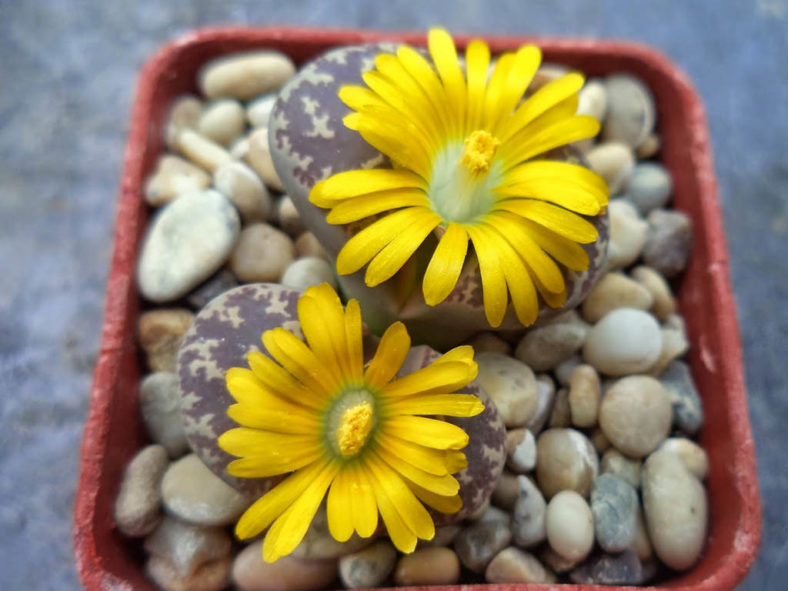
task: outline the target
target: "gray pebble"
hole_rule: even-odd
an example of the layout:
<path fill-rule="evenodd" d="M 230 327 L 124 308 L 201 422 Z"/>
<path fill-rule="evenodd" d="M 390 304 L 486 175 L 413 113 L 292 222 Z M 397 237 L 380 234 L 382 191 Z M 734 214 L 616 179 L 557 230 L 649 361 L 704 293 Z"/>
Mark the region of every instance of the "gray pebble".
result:
<path fill-rule="evenodd" d="M 645 245 L 643 249 L 643 259 L 646 264 L 653 267 L 667 278 L 675 277 L 686 268 L 691 250 L 693 237 L 690 217 L 686 214 L 678 211 L 654 210 L 648 215 L 648 222 L 649 226 Z"/>
<path fill-rule="evenodd" d="M 670 199 L 673 188 L 672 178 L 669 172 L 661 164 L 653 162 L 643 162 L 636 165 L 626 189 L 626 195 L 638 208 L 642 215 L 647 215 L 653 210 L 664 207 Z"/>
<path fill-rule="evenodd" d="M 518 477 L 519 495 L 513 510 L 512 533 L 514 543 L 518 546 L 525 548 L 529 548 L 539 544 L 546 539 L 545 520 L 546 502 L 539 488 L 526 476 Z"/>
<path fill-rule="evenodd" d="M 231 553 L 232 541 L 226 530 L 221 527 L 202 527 L 189 524 L 169 516 L 166 516 L 152 534 L 145 539 L 144 547 L 147 552 L 167 559 L 179 576 L 187 576 L 191 574 L 199 567 L 207 562 L 226 557 Z"/>
<path fill-rule="evenodd" d="M 591 492 L 591 508 L 594 518 L 594 529 L 596 540 L 600 547 L 607 552 L 621 552 L 633 544 L 636 532 L 638 503 L 638 497 L 634 488 L 628 483 L 610 474 L 603 474 L 595 479 Z"/>
<path fill-rule="evenodd" d="M 553 370 L 556 379 L 561 386 L 568 386 L 571 375 L 576 367 L 584 363 L 582 357 L 578 354 L 576 354 L 556 366 Z"/>
<path fill-rule="evenodd" d="M 116 525 L 123 534 L 130 537 L 138 537 L 147 535 L 155 529 L 161 519 L 159 483 L 169 461 L 167 453 L 163 446 L 155 444 L 145 447 L 137 453 L 125 468 L 118 495 L 114 507 L 114 517 Z"/>
<path fill-rule="evenodd" d="M 179 402 L 180 396 L 177 374 L 168 372 L 156 372 L 145 377 L 140 384 L 139 392 L 141 413 L 148 432 L 153 441 L 164 446 L 171 458 L 177 458 L 183 455 L 189 449 L 181 421 Z"/>
<path fill-rule="evenodd" d="M 186 300 L 190 306 L 198 310 L 205 306 L 209 302 L 216 297 L 225 292 L 238 286 L 239 284 L 238 280 L 232 272 L 226 268 L 222 268 L 216 273 L 196 288 L 186 296 Z"/>
<path fill-rule="evenodd" d="M 654 127 L 656 115 L 655 103 L 650 91 L 639 79 L 627 74 L 617 74 L 607 77 L 604 82 L 607 93 L 607 114 L 602 131 L 602 137 L 606 140 L 622 141 L 634 149 L 640 146 L 650 135 Z"/>
<path fill-rule="evenodd" d="M 302 257 L 295 260 L 289 264 L 282 275 L 280 282 L 283 286 L 302 291 L 306 290 L 310 286 L 314 286 L 324 283 L 329 283 L 335 290 L 337 286 L 335 274 L 332 267 L 328 262 L 321 258 L 315 257 Z"/>
<path fill-rule="evenodd" d="M 645 575 L 643 567 L 635 551 L 631 549 L 627 549 L 619 554 L 598 554 L 571 571 L 569 577 L 572 582 L 582 585 L 638 585 L 643 583 L 648 579 Z"/>
<path fill-rule="evenodd" d="M 380 586 L 392 572 L 397 560 L 397 552 L 389 540 L 379 540 L 363 550 L 341 557 L 339 561 L 339 572 L 340 578 L 345 587 L 352 589 L 374 587 Z"/>
<path fill-rule="evenodd" d="M 640 489 L 642 461 L 633 459 L 626 456 L 614 448 L 609 448 L 602 455 L 600 467 L 602 474 L 611 474 L 623 480 L 631 485 L 636 489 Z"/>
<path fill-rule="evenodd" d="M 569 358 L 583 346 L 588 332 L 588 326 L 577 318 L 573 321 L 557 323 L 531 329 L 527 332 L 518 345 L 515 351 L 515 357 L 536 371 L 545 371 L 550 369 Z"/>
<path fill-rule="evenodd" d="M 461 531 L 454 541 L 454 548 L 462 564 L 471 571 L 479 573 L 483 571 L 497 553 L 510 544 L 511 538 L 511 531 L 506 524 L 498 522 L 478 522 Z"/>
<path fill-rule="evenodd" d="M 695 435 L 702 426 L 704 419 L 702 404 L 689 367 L 686 363 L 679 361 L 673 361 L 668 366 L 666 370 L 657 377 L 666 391 L 671 402 L 673 410 L 674 425 L 679 429 L 689 435 Z"/>

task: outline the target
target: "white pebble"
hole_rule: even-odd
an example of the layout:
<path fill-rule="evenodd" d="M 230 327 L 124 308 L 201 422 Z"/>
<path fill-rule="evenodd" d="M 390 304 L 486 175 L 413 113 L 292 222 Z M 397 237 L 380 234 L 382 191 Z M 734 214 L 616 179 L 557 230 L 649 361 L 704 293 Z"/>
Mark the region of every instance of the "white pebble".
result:
<path fill-rule="evenodd" d="M 307 287 L 319 285 L 324 282 L 330 284 L 335 290 L 337 286 L 335 275 L 330 264 L 323 259 L 315 257 L 303 257 L 295 260 L 287 267 L 282 275 L 280 282 L 283 285 L 297 290 L 304 291 Z"/>
<path fill-rule="evenodd" d="M 609 313 L 591 329 L 583 350 L 584 359 L 602 373 L 614 376 L 626 375 L 648 371 L 659 358 L 662 345 L 660 328 L 655 318 L 645 311 L 629 308 L 619 308 Z"/>
<path fill-rule="evenodd" d="M 587 556 L 593 546 L 594 538 L 593 516 L 590 507 L 583 497 L 574 491 L 565 490 L 560 492 L 553 497 L 547 506 L 546 519 L 546 533 L 548 542 L 553 550 L 568 560 L 577 561 L 581 560 Z"/>

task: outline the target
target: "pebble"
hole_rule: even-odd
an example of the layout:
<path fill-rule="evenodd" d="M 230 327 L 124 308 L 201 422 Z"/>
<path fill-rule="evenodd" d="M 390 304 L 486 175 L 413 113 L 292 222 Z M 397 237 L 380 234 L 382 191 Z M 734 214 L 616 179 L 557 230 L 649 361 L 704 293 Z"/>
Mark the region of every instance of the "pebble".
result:
<path fill-rule="evenodd" d="M 330 534 L 325 504 L 321 505 L 311 522 L 303 539 L 290 555 L 296 558 L 307 559 L 331 559 L 356 552 L 368 546 L 374 541 L 370 538 L 362 538 L 355 534 L 345 542 L 338 541 Z"/>
<path fill-rule="evenodd" d="M 164 446 L 170 458 L 178 458 L 187 452 L 189 448 L 183 428 L 180 413 L 180 395 L 177 374 L 169 372 L 158 372 L 147 375 L 141 382 L 139 389 L 140 408 L 142 417 L 152 441 Z"/>
<path fill-rule="evenodd" d="M 272 206 L 270 194 L 258 176 L 252 169 L 242 162 L 234 161 L 222 165 L 214 171 L 213 180 L 214 187 L 228 198 L 239 211 L 244 224 L 248 224 L 268 219 Z"/>
<path fill-rule="evenodd" d="M 295 238 L 306 230 L 305 226 L 291 198 L 287 195 L 283 195 L 277 203 L 276 210 L 276 218 L 281 229 L 291 236 Z"/>
<path fill-rule="evenodd" d="M 629 266 L 638 259 L 645 245 L 649 226 L 647 222 L 640 217 L 635 207 L 628 201 L 621 199 L 613 199 L 608 206 L 610 222 L 610 239 L 607 256 L 606 265 L 608 269 L 620 269 Z"/>
<path fill-rule="evenodd" d="M 571 409 L 569 403 L 569 388 L 561 388 L 556 392 L 555 400 L 548 425 L 549 428 L 561 428 L 571 426 Z"/>
<path fill-rule="evenodd" d="M 158 587 L 164 591 L 219 591 L 228 585 L 232 558 L 228 556 L 202 564 L 193 572 L 186 575 L 180 574 L 177 569 L 167 558 L 154 554 L 149 556 L 145 567 L 148 577 L 154 581 Z"/>
<path fill-rule="evenodd" d="M 639 558 L 643 561 L 650 560 L 653 556 L 653 548 L 650 541 L 645 521 L 642 504 L 638 503 L 637 517 L 636 522 L 636 532 L 632 547 L 636 552 Z"/>
<path fill-rule="evenodd" d="M 600 372 L 612 376 L 619 376 L 644 372 L 650 369 L 659 358 L 662 344 L 661 334 L 659 325 L 653 316 L 641 310 L 630 308 L 619 308 L 608 313 L 591 329 L 583 350 L 583 358 Z"/>
<path fill-rule="evenodd" d="M 183 336 L 194 321 L 195 316 L 191 311 L 180 308 L 161 308 L 143 312 L 138 319 L 138 342 L 145 353 L 149 368 L 155 372 L 175 372 L 176 358 Z"/>
<path fill-rule="evenodd" d="M 352 589 L 378 587 L 386 580 L 391 573 L 397 561 L 398 553 L 389 540 L 379 540 L 363 550 L 339 558 L 339 573 L 341 581 L 346 588 Z"/>
<path fill-rule="evenodd" d="M 213 299 L 223 293 L 238 286 L 238 281 L 234 274 L 227 268 L 223 268 L 196 288 L 186 296 L 186 301 L 194 308 L 198 310 L 205 306 Z"/>
<path fill-rule="evenodd" d="M 507 467 L 513 472 L 519 474 L 524 474 L 533 470 L 536 464 L 536 442 L 533 433 L 526 428 L 512 430 L 507 433 Z"/>
<path fill-rule="evenodd" d="M 557 365 L 553 370 L 553 374 L 555 375 L 556 379 L 561 386 L 568 386 L 571 374 L 577 366 L 583 364 L 583 360 L 580 354 L 576 354 Z"/>
<path fill-rule="evenodd" d="M 653 375 L 659 375 L 667 368 L 669 364 L 675 360 L 684 356 L 689 351 L 689 343 L 685 334 L 682 330 L 673 328 L 661 328 L 661 348 L 659 357 L 655 363 L 649 371 Z"/>
<path fill-rule="evenodd" d="M 646 580 L 643 567 L 635 551 L 631 549 L 627 549 L 620 553 L 614 554 L 598 554 L 571 571 L 569 578 L 574 583 L 582 585 L 642 585 Z"/>
<path fill-rule="evenodd" d="M 589 494 L 592 482 L 598 473 L 598 460 L 596 452 L 589 439 L 582 432 L 572 429 L 552 428 L 540 434 L 537 444 L 537 481 L 545 497 L 549 499 L 563 490 L 573 490 L 586 498 Z"/>
<path fill-rule="evenodd" d="M 539 560 L 529 553 L 513 547 L 509 547 L 497 554 L 488 566 L 485 572 L 486 581 L 492 583 L 500 583 L 553 584 L 556 580 L 555 575 L 543 566 Z"/>
<path fill-rule="evenodd" d="M 530 329 L 520 341 L 515 351 L 515 357 L 527 365 L 534 371 L 545 371 L 550 369 L 569 358 L 583 346 L 588 332 L 588 326 L 576 317 L 573 321 L 557 323 Z"/>
<path fill-rule="evenodd" d="M 592 366 L 584 364 L 575 368 L 570 377 L 568 398 L 569 402 L 571 421 L 573 425 L 583 428 L 590 428 L 597 424 L 601 395 L 601 386 L 598 374 Z"/>
<path fill-rule="evenodd" d="M 295 244 L 296 252 L 298 257 L 302 257 L 311 256 L 320 258 L 330 262 L 329 256 L 320 244 L 315 235 L 311 232 L 308 231 L 303 233 L 296 239 Z"/>
<path fill-rule="evenodd" d="M 642 285 L 653 296 L 653 305 L 651 310 L 654 314 L 661 322 L 665 322 L 668 318 L 676 312 L 677 306 L 676 301 L 669 285 L 663 276 L 653 268 L 643 265 L 633 268 L 630 274 L 632 278 Z"/>
<path fill-rule="evenodd" d="M 268 130 L 265 128 L 260 128 L 251 133 L 249 137 L 248 153 L 246 154 L 245 159 L 250 166 L 255 170 L 267 186 L 279 192 L 283 191 L 284 187 L 274 167 L 274 166 L 268 142 Z"/>
<path fill-rule="evenodd" d="M 590 440 L 599 454 L 603 453 L 612 446 L 604 433 L 601 428 L 597 426 L 597 427 L 593 429 L 590 435 Z"/>
<path fill-rule="evenodd" d="M 281 277 L 280 282 L 284 286 L 303 291 L 310 286 L 318 285 L 322 283 L 329 283 L 335 290 L 337 286 L 336 278 L 332 267 L 328 262 L 321 258 L 315 257 L 304 257 L 296 259 L 288 265 Z"/>
<path fill-rule="evenodd" d="M 539 552 L 539 560 L 554 572 L 560 574 L 566 573 L 574 568 L 580 562 L 576 560 L 569 560 L 556 552 L 548 545 L 544 545 Z"/>
<path fill-rule="evenodd" d="M 586 154 L 586 158 L 591 168 L 605 180 L 609 188 L 610 195 L 617 195 L 629 181 L 634 169 L 635 161 L 632 149 L 624 143 L 618 142 L 605 142 L 590 149 Z"/>
<path fill-rule="evenodd" d="M 517 500 L 519 493 L 518 476 L 511 472 L 504 470 L 497 482 L 496 486 L 491 496 L 491 500 L 496 505 L 506 510 L 511 510 L 514 506 Z"/>
<path fill-rule="evenodd" d="M 672 361 L 664 372 L 657 377 L 666 391 L 673 408 L 674 425 L 688 435 L 693 435 L 698 432 L 704 421 L 703 407 L 689 367 L 686 363 L 679 361 Z"/>
<path fill-rule="evenodd" d="M 238 139 L 230 146 L 229 151 L 230 154 L 234 160 L 241 160 L 248 161 L 249 145 L 249 136 L 245 135 Z"/>
<path fill-rule="evenodd" d="M 518 546 L 525 548 L 536 546 L 546 539 L 545 520 L 546 502 L 542 493 L 530 478 L 521 475 L 517 480 L 519 487 L 519 495 L 512 512 L 513 516 L 511 529 L 513 542 Z"/>
<path fill-rule="evenodd" d="M 205 563 L 227 557 L 231 553 L 232 542 L 230 537 L 225 529 L 220 527 L 201 527 L 185 523 L 166 515 L 163 520 L 152 534 L 145 539 L 144 547 L 147 552 L 166 559 L 177 575 L 184 577 L 190 575 L 199 567 Z"/>
<path fill-rule="evenodd" d="M 139 289 L 145 298 L 156 303 L 163 303 L 180 298 L 213 274 L 227 259 L 238 237 L 240 230 L 240 219 L 234 206 L 218 191 L 208 189 L 201 191 L 182 194 L 163 208 L 150 224 L 141 251 L 137 273 Z"/>
<path fill-rule="evenodd" d="M 616 382 L 607 392 L 602 401 L 600 412 L 600 425 L 615 448 L 634 459 L 643 458 L 657 448 L 667 436 L 672 422 L 672 413 L 670 401 L 665 390 L 657 380 L 648 376 L 628 376 Z"/>
<path fill-rule="evenodd" d="M 511 542 L 512 535 L 508 523 L 497 521 L 491 522 L 478 522 L 462 530 L 454 540 L 454 549 L 463 566 L 472 571 L 479 573 L 483 572 L 494 556 Z"/>
<path fill-rule="evenodd" d="M 571 490 L 563 490 L 554 496 L 550 501 L 547 507 L 545 521 L 547 539 L 550 546 L 555 552 L 568 559 L 578 561 L 583 559 L 587 556 L 594 544 L 594 524 L 592 512 L 584 498 L 576 492 Z"/>
<path fill-rule="evenodd" d="M 567 67 L 563 65 L 548 63 L 542 63 L 535 74 L 533 79 L 528 88 L 528 92 L 534 92 L 544 86 L 548 83 L 561 77 L 568 73 L 569 71 Z"/>
<path fill-rule="evenodd" d="M 585 320 L 592 323 L 597 322 L 607 314 L 613 310 L 621 308 L 633 308 L 648 311 L 654 304 L 654 297 L 646 288 L 636 281 L 621 273 L 607 273 L 594 286 L 582 305 L 582 312 Z"/>
<path fill-rule="evenodd" d="M 435 527 L 435 534 L 432 540 L 419 540 L 417 546 L 418 548 L 431 547 L 445 547 L 451 545 L 454 539 L 461 530 L 461 526 L 457 524 L 453 524 L 440 527 Z"/>
<path fill-rule="evenodd" d="M 599 80 L 588 80 L 578 93 L 578 105 L 576 115 L 588 115 L 595 118 L 600 122 L 604 121 L 607 109 L 607 94 L 604 84 Z"/>
<path fill-rule="evenodd" d="M 655 162 L 644 162 L 636 164 L 631 178 L 626 187 L 626 195 L 638 208 L 642 215 L 647 215 L 653 210 L 665 207 L 670 199 L 673 189 L 672 177 L 665 167 Z"/>
<path fill-rule="evenodd" d="M 492 523 L 492 522 L 504 524 L 507 528 L 511 526 L 512 518 L 510 513 L 489 504 L 475 521 L 479 522 Z M 473 521 L 473 517 L 468 518 Z"/>
<path fill-rule="evenodd" d="M 473 347 L 476 354 L 483 353 L 495 353 L 509 356 L 512 348 L 510 344 L 499 336 L 491 332 L 482 332 L 475 336 L 468 344 Z"/>
<path fill-rule="evenodd" d="M 660 451 L 650 455 L 644 464 L 642 480 L 643 501 L 646 521 L 650 539 L 658 558 L 673 570 L 687 570 L 696 562 L 699 557 L 706 538 L 707 526 L 707 502 L 705 490 L 699 481 L 687 469 L 682 461 L 677 455 Z"/>
<path fill-rule="evenodd" d="M 537 384 L 537 394 L 538 398 L 536 411 L 530 420 L 526 423 L 526 427 L 535 435 L 541 432 L 551 413 L 555 396 L 555 385 L 552 378 L 546 374 L 540 374 L 536 376 Z"/>
<path fill-rule="evenodd" d="M 195 164 L 212 173 L 221 165 L 231 161 L 232 157 L 226 149 L 221 145 L 191 129 L 181 129 L 175 137 L 175 148 Z"/>
<path fill-rule="evenodd" d="M 460 562 L 455 552 L 448 548 L 436 547 L 417 550 L 411 554 L 402 556 L 396 568 L 394 577 L 396 584 L 401 586 L 414 585 L 448 585 L 456 583 L 460 576 Z"/>
<path fill-rule="evenodd" d="M 129 537 L 139 537 L 147 535 L 155 529 L 161 520 L 159 483 L 169 460 L 166 449 L 162 445 L 154 444 L 142 448 L 126 466 L 114 507 L 114 517 L 115 523 L 120 532 Z"/>
<path fill-rule="evenodd" d="M 200 168 L 180 157 L 172 154 L 165 154 L 158 161 L 154 173 L 147 181 L 145 187 L 145 199 L 148 204 L 154 207 L 159 207 L 169 202 L 182 193 L 203 189 L 209 186 L 211 182 L 211 176 Z"/>
<path fill-rule="evenodd" d="M 690 218 L 687 214 L 677 211 L 668 211 L 659 209 L 651 212 L 648 217 L 648 231 L 643 253 L 643 259 L 646 264 L 654 268 L 666 278 L 674 278 L 686 268 L 690 256 L 692 245 L 692 230 Z"/>
<path fill-rule="evenodd" d="M 255 223 L 244 228 L 230 257 L 230 267 L 234 274 L 243 282 L 278 282 L 287 267 L 295 258 L 295 247 L 288 235 L 267 223 Z"/>
<path fill-rule="evenodd" d="M 205 137 L 224 146 L 229 146 L 244 133 L 245 125 L 245 110 L 239 101 L 232 99 L 220 99 L 206 106 L 201 115 L 198 124 L 197 131 Z"/>
<path fill-rule="evenodd" d="M 627 482 L 611 474 L 603 474 L 595 479 L 591 492 L 590 504 L 594 520 L 594 528 L 595 538 L 599 546 L 606 552 L 621 552 L 632 545 L 636 534 L 637 514 L 639 500 L 635 488 Z"/>
<path fill-rule="evenodd" d="M 493 402 L 507 427 L 522 427 L 532 418 L 536 411 L 538 400 L 538 391 L 536 379 L 532 370 L 526 364 L 507 356 L 495 353 L 482 353 L 475 356 L 479 369 L 477 380 Z"/>
<path fill-rule="evenodd" d="M 639 159 L 643 160 L 651 158 L 658 154 L 661 148 L 661 139 L 659 135 L 655 133 L 651 133 L 636 150 L 636 154 Z"/>
<path fill-rule="evenodd" d="M 657 450 L 675 454 L 681 459 L 685 466 L 694 476 L 700 480 L 704 480 L 708 475 L 709 465 L 708 457 L 704 449 L 692 440 L 681 437 L 673 437 L 665 440 Z"/>
<path fill-rule="evenodd" d="M 271 51 L 255 51 L 244 53 L 236 53 L 230 56 L 222 57 L 213 60 L 204 67 L 199 76 L 199 86 L 203 94 L 211 99 L 222 97 L 232 97 L 242 101 L 246 101 L 279 88 L 295 74 L 295 66 L 291 59 L 282 53 Z"/>
<path fill-rule="evenodd" d="M 612 140 L 624 142 L 633 149 L 637 148 L 647 139 L 654 129 L 656 114 L 655 103 L 650 91 L 639 79 L 627 74 L 616 74 L 606 78 L 604 82 L 607 93 L 607 115 L 602 130 L 602 137 L 606 140 Z"/>
<path fill-rule="evenodd" d="M 277 98 L 277 93 L 271 93 L 259 97 L 249 102 L 246 108 L 246 117 L 251 126 L 256 128 L 263 127 L 268 127 L 271 113 Z"/>
<path fill-rule="evenodd" d="M 169 513 L 190 523 L 209 526 L 227 525 L 235 521 L 252 501 L 234 489 L 211 472 L 194 453 L 172 463 L 164 474 L 161 483 L 162 502 Z"/>
<path fill-rule="evenodd" d="M 165 126 L 165 141 L 170 149 L 176 149 L 175 143 L 178 132 L 185 128 L 196 129 L 203 109 L 203 104 L 200 99 L 192 95 L 184 95 L 177 98 L 173 102 L 167 117 L 167 122 Z"/>
<path fill-rule="evenodd" d="M 639 490 L 641 483 L 641 475 L 642 461 L 633 459 L 626 456 L 614 448 L 610 448 L 604 452 L 601 459 L 601 470 L 602 474 L 610 474 L 615 476 L 628 483 L 635 488 Z"/>
<path fill-rule="evenodd" d="M 262 548 L 263 540 L 259 539 L 246 547 L 236 557 L 232 566 L 232 580 L 241 591 L 315 591 L 331 584 L 337 577 L 337 560 L 307 560 L 286 556 L 272 563 L 268 563 L 262 560 Z"/>

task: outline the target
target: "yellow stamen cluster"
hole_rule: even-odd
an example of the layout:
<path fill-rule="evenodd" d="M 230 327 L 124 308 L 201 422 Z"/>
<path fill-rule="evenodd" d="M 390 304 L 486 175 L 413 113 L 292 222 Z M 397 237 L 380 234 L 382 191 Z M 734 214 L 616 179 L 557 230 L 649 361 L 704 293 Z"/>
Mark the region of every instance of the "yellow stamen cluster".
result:
<path fill-rule="evenodd" d="M 474 130 L 464 141 L 464 149 L 459 162 L 472 174 L 488 173 L 491 163 L 500 143 L 495 137 L 485 130 Z"/>
<path fill-rule="evenodd" d="M 339 426 L 336 431 L 337 444 L 341 454 L 346 457 L 352 456 L 358 453 L 363 447 L 372 429 L 374 417 L 372 405 L 367 401 L 365 401 L 348 408 L 344 411 L 341 417 Z"/>

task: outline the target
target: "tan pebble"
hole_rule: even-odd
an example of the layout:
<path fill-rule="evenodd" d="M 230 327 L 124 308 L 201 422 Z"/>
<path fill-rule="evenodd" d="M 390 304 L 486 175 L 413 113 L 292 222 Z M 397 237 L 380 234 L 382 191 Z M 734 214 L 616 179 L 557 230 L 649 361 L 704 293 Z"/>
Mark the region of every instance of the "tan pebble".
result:
<path fill-rule="evenodd" d="M 651 133 L 636 150 L 637 158 L 643 160 L 654 157 L 661 149 L 661 139 L 659 135 L 655 133 Z"/>
<path fill-rule="evenodd" d="M 149 368 L 154 372 L 159 371 L 175 372 L 176 368 L 176 358 L 183 336 L 194 321 L 194 314 L 187 309 L 175 308 L 160 308 L 141 313 L 138 322 L 138 338 L 140 345 L 145 352 Z"/>
<path fill-rule="evenodd" d="M 655 363 L 649 371 L 653 375 L 660 375 L 667 367 L 671 362 L 684 356 L 689 351 L 689 343 L 684 333 L 680 330 L 669 328 L 661 328 L 661 348 L 659 357 Z"/>
<path fill-rule="evenodd" d="M 592 511 L 584 498 L 576 492 L 571 490 L 563 490 L 554 496 L 548 504 L 545 523 L 548 542 L 551 548 L 566 559 L 578 561 L 586 557 L 594 545 L 594 528 Z"/>
<path fill-rule="evenodd" d="M 654 297 L 644 286 L 620 273 L 608 273 L 599 280 L 593 288 L 582 305 L 583 317 L 589 322 L 594 323 L 598 321 L 611 311 L 615 309 L 624 307 L 645 310 L 651 309 L 654 303 Z"/>
<path fill-rule="evenodd" d="M 209 186 L 212 178 L 205 171 L 184 159 L 172 154 L 166 154 L 159 159 L 156 170 L 146 183 L 145 190 L 145 200 L 150 205 L 156 207 L 166 204 L 178 195 L 186 192 L 203 189 Z"/>
<path fill-rule="evenodd" d="M 190 95 L 184 95 L 177 98 L 173 103 L 167 117 L 167 122 L 165 126 L 165 139 L 167 144 L 170 149 L 176 149 L 176 138 L 179 131 L 185 128 L 196 129 L 203 109 L 203 104 L 201 100 L 194 96 Z"/>
<path fill-rule="evenodd" d="M 510 547 L 499 552 L 486 568 L 485 575 L 486 581 L 490 583 L 500 583 L 553 584 L 556 580 L 555 575 L 543 566 L 538 559 L 529 553 L 514 547 Z"/>
<path fill-rule="evenodd" d="M 230 96 L 245 101 L 279 88 L 295 74 L 295 66 L 290 58 L 283 54 L 273 51 L 254 51 L 222 57 L 209 62 L 201 72 L 199 78 L 199 85 L 204 95 L 211 99 Z"/>
<path fill-rule="evenodd" d="M 248 226 L 242 230 L 238 241 L 230 257 L 230 267 L 234 274 L 243 282 L 278 282 L 287 267 L 295 259 L 295 248 L 290 238 L 283 232 L 265 223 L 256 223 Z"/>
<path fill-rule="evenodd" d="M 438 547 L 446 547 L 450 545 L 463 527 L 458 524 L 452 524 L 447 526 L 437 527 L 436 526 L 435 535 L 432 540 L 419 540 L 417 548 Z M 490 508 L 489 503 L 486 508 Z"/>
<path fill-rule="evenodd" d="M 245 125 L 245 112 L 241 103 L 233 99 L 220 99 L 207 106 L 203 111 L 199 120 L 197 130 L 204 136 L 223 146 L 229 146 L 244 133 Z"/>
<path fill-rule="evenodd" d="M 592 442 L 598 453 L 603 454 L 608 448 L 609 450 L 611 444 L 604 433 L 601 428 L 597 427 L 592 431 L 590 435 L 590 439 Z"/>
<path fill-rule="evenodd" d="M 597 425 L 598 414 L 601 397 L 601 388 L 599 376 L 592 366 L 585 364 L 575 368 L 570 377 L 568 397 L 569 401 L 571 421 L 573 425 L 583 428 L 589 428 Z"/>
<path fill-rule="evenodd" d="M 507 458 L 506 462 L 509 469 L 518 474 L 525 474 L 534 469 L 536 461 L 536 445 L 534 436 L 530 430 L 524 428 L 508 431 L 506 444 L 507 448 Z"/>
<path fill-rule="evenodd" d="M 249 150 L 245 157 L 247 162 L 260 176 L 265 184 L 269 187 L 279 192 L 284 191 L 284 187 L 274 167 L 272 158 L 268 142 L 268 128 L 261 128 L 252 132 L 249 137 Z"/>
<path fill-rule="evenodd" d="M 639 283 L 650 292 L 653 298 L 653 305 L 651 309 L 655 315 L 661 322 L 665 322 L 677 309 L 677 304 L 670 287 L 666 280 L 661 274 L 651 267 L 641 265 L 633 269 L 630 274 Z"/>
<path fill-rule="evenodd" d="M 153 554 L 149 556 L 146 566 L 146 571 L 149 577 L 164 591 L 219 591 L 227 586 L 229 582 L 229 575 L 233 557 L 229 556 L 207 562 L 201 565 L 192 573 L 185 575 L 179 573 L 172 563 L 164 557 Z"/>
<path fill-rule="evenodd" d="M 605 266 L 609 269 L 618 269 L 627 267 L 637 260 L 645 247 L 649 226 L 647 221 L 641 218 L 639 213 L 635 206 L 623 199 L 613 199 L 608 206 L 610 225 L 610 238 Z"/>
<path fill-rule="evenodd" d="M 475 336 L 468 344 L 472 346 L 477 354 L 485 352 L 495 353 L 505 355 L 510 355 L 511 351 L 511 345 L 493 332 L 482 332 Z"/>
<path fill-rule="evenodd" d="M 633 548 L 638 555 L 639 559 L 643 561 L 650 559 L 653 555 L 653 549 L 646 526 L 643 510 L 641 503 L 639 501 L 638 506 L 636 524 L 635 537 L 633 543 Z"/>
<path fill-rule="evenodd" d="M 131 537 L 145 536 L 156 528 L 161 519 L 159 482 L 169 462 L 166 449 L 160 445 L 148 445 L 138 452 L 125 468 L 119 491 L 114 506 L 114 517 L 116 526 L 125 535 Z"/>
<path fill-rule="evenodd" d="M 551 429 L 540 434 L 537 443 L 537 482 L 545 497 L 549 499 L 562 490 L 573 490 L 586 498 L 589 494 L 592 483 L 598 472 L 598 457 L 590 440 L 582 433 L 573 429 Z"/>
<path fill-rule="evenodd" d="M 569 402 L 569 388 L 562 388 L 557 391 L 554 404 L 548 425 L 549 428 L 554 428 L 569 427 L 571 424 L 571 410 Z"/>
<path fill-rule="evenodd" d="M 268 219 L 272 207 L 270 194 L 258 175 L 244 163 L 236 161 L 232 161 L 222 165 L 214 172 L 213 179 L 215 188 L 226 196 L 235 206 L 241 215 L 243 222 L 247 224 Z"/>
<path fill-rule="evenodd" d="M 458 557 L 451 549 L 441 547 L 419 549 L 411 554 L 405 555 L 401 558 L 396 568 L 394 577 L 397 585 L 405 586 L 410 585 L 446 585 L 455 583 L 459 580 L 460 572 L 460 565 Z"/>
<path fill-rule="evenodd" d="M 690 439 L 678 437 L 666 439 L 657 450 L 675 454 L 681 459 L 686 467 L 694 476 L 700 480 L 704 480 L 708 474 L 709 464 L 708 457 L 704 449 L 699 445 Z"/>
<path fill-rule="evenodd" d="M 611 474 L 627 482 L 636 489 L 640 489 L 641 479 L 641 473 L 642 461 L 630 458 L 613 448 L 604 452 L 601 461 L 601 472 L 604 474 Z"/>
<path fill-rule="evenodd" d="M 295 243 L 296 252 L 298 257 L 304 257 L 311 256 L 321 258 L 330 263 L 330 258 L 316 237 L 312 232 L 307 231 L 302 233 L 296 240 Z"/>
<path fill-rule="evenodd" d="M 475 356 L 479 369 L 477 379 L 495 405 L 507 427 L 522 427 L 532 418 L 536 411 L 538 400 L 538 390 L 535 376 L 533 372 L 526 364 L 507 356 L 494 353 L 482 353 Z"/>
<path fill-rule="evenodd" d="M 221 165 L 231 161 L 232 158 L 225 148 L 219 144 L 190 129 L 183 129 L 178 132 L 175 140 L 176 146 L 179 151 L 193 162 L 204 169 L 212 173 Z"/>
<path fill-rule="evenodd" d="M 519 488 L 518 475 L 508 471 L 504 470 L 500 477 L 497 485 L 492 494 L 491 501 L 497 506 L 506 510 L 511 510 L 514 506 L 519 496 Z"/>
<path fill-rule="evenodd" d="M 655 318 L 647 312 L 632 308 L 619 308 L 610 312 L 592 327 L 583 350 L 583 356 L 586 362 L 602 373 L 612 376 L 620 376 L 648 372 L 659 358 L 662 345 L 662 339 L 659 325 Z"/>
<path fill-rule="evenodd" d="M 276 217 L 279 227 L 292 237 L 296 237 L 305 231 L 305 226 L 291 198 L 287 195 L 282 195 L 278 201 L 276 207 Z"/>
<path fill-rule="evenodd" d="M 635 159 L 631 148 L 622 142 L 605 142 L 591 149 L 586 155 L 588 161 L 591 168 L 605 179 L 609 187 L 611 195 L 616 195 L 625 187 L 634 169 Z"/>
<path fill-rule="evenodd" d="M 232 579 L 241 591 L 314 591 L 330 585 L 337 578 L 337 559 L 309 560 L 285 556 L 270 564 L 262 560 L 262 538 L 243 549 L 236 557 L 232 567 Z"/>

